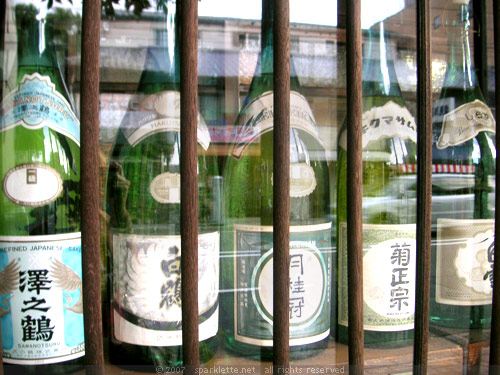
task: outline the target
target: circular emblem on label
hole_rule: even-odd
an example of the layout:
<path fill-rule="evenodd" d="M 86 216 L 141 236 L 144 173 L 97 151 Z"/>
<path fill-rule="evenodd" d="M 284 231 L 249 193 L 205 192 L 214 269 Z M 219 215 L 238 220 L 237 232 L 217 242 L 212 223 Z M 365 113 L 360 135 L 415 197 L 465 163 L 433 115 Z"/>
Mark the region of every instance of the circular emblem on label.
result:
<path fill-rule="evenodd" d="M 179 93 L 166 91 L 158 94 L 152 97 L 154 109 L 158 114 L 178 119 L 180 119 L 180 97 Z"/>
<path fill-rule="evenodd" d="M 316 187 L 317 184 L 314 171 L 312 167 L 306 164 L 302 163 L 296 164 L 290 164 L 290 197 L 303 197 L 308 195 L 312 193 Z"/>
<path fill-rule="evenodd" d="M 488 295 L 492 295 L 492 285 L 490 281 L 490 273 L 492 275 L 494 254 L 494 234 L 493 230 L 489 230 L 478 234 L 473 238 L 468 239 L 466 245 L 458 250 L 454 265 L 457 274 L 466 285 L 474 290 L 474 291 Z"/>
<path fill-rule="evenodd" d="M 296 329 L 302 329 L 314 323 L 321 311 L 326 299 L 327 281 L 326 265 L 321 254 L 318 249 L 307 242 L 293 240 L 290 244 L 290 326 Z M 252 277 L 252 295 L 256 306 L 261 315 L 271 325 L 273 321 L 273 288 L 268 287 L 273 283 L 273 248 L 262 256 L 255 268 Z"/>
<path fill-rule="evenodd" d="M 46 205 L 56 200 L 61 195 L 63 188 L 63 182 L 59 173 L 54 169 L 44 164 L 38 163 L 31 163 L 17 166 L 9 170 L 5 176 L 3 182 L 3 190 L 8 199 L 14 203 L 23 206 L 34 207 L 38 207 Z"/>
<path fill-rule="evenodd" d="M 304 197 L 312 193 L 315 189 L 317 185 L 314 169 L 310 166 L 304 163 L 296 163 L 290 165 L 290 196 L 295 198 L 298 197 Z M 270 181 L 273 185 L 273 176 Z"/>
<path fill-rule="evenodd" d="M 180 203 L 180 173 L 173 173 L 167 172 L 159 175 L 154 178 L 150 186 L 150 191 L 153 198 L 160 203 Z"/>

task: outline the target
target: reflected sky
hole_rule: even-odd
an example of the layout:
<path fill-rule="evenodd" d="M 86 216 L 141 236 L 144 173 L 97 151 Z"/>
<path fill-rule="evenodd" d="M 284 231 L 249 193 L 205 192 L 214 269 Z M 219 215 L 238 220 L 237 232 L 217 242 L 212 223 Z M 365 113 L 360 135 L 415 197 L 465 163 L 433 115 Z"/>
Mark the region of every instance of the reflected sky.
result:
<path fill-rule="evenodd" d="M 332 26 L 336 26 L 337 22 L 337 0 L 290 0 L 290 22 Z M 252 19 L 256 20 L 260 19 L 261 13 L 261 0 L 201 0 L 199 3 L 199 12 L 200 16 L 229 18 Z M 376 23 L 389 17 L 401 11 L 405 6 L 405 0 L 362 0 L 362 28 L 368 28 Z"/>
<path fill-rule="evenodd" d="M 290 0 L 290 18 L 291 22 L 298 23 L 333 26 L 337 25 L 337 0 Z M 261 0 L 200 0 L 198 4 L 200 16 L 224 18 L 233 18 L 240 19 L 259 20 L 261 16 Z M 405 0 L 362 0 L 362 28 L 368 28 L 376 23 L 389 17 L 401 11 L 405 6 Z M 16 0 L 15 3 L 32 3 L 39 7 L 41 3 L 45 8 L 48 1 L 34 0 Z M 81 9 L 81 0 L 73 0 L 73 8 L 79 13 Z M 69 0 L 62 0 L 61 4 L 54 2 L 54 6 L 72 7 Z M 115 4 L 115 9 L 125 9 L 124 5 L 125 1 L 120 0 L 119 4 Z M 150 2 L 155 5 L 155 0 Z"/>

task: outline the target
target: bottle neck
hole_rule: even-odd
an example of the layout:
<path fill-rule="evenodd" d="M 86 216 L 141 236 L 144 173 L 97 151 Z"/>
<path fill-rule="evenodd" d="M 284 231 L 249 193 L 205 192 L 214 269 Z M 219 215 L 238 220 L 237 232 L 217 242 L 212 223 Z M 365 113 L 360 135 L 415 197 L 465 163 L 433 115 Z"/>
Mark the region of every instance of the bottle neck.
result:
<path fill-rule="evenodd" d="M 445 87 L 453 87 L 465 89 L 475 86 L 477 80 L 472 62 L 470 45 L 469 32 L 471 26 L 469 9 L 467 5 L 461 3 L 457 19 L 452 25 L 449 35 L 450 52 L 448 66 L 444 84 Z"/>
<path fill-rule="evenodd" d="M 27 38 L 23 41 L 22 39 L 18 44 L 18 67 L 24 67 L 32 66 L 39 67 L 57 67 L 58 65 L 55 48 L 53 42 L 53 33 L 47 22 L 44 18 L 38 19 L 34 18 L 22 24 L 21 28 L 27 31 L 23 34 Z"/>
<path fill-rule="evenodd" d="M 368 39 L 367 50 L 363 62 L 363 96 L 401 96 L 401 92 L 394 67 L 394 62 L 392 52 L 392 48 L 389 36 L 385 31 L 383 22 L 381 22 L 368 31 Z"/>
<path fill-rule="evenodd" d="M 152 91 L 169 90 L 179 90 L 180 80 L 180 76 L 179 29 L 178 24 L 176 21 L 176 4 L 171 1 L 167 1 L 167 13 L 162 16 L 161 28 L 157 31 L 158 39 L 158 45 L 149 47 L 147 51 L 145 63 L 138 90 L 149 93 L 152 84 L 157 88 Z"/>
<path fill-rule="evenodd" d="M 274 0 L 262 0 L 262 12 L 261 35 L 260 73 L 262 80 L 255 80 L 252 82 L 252 86 L 259 85 L 259 89 L 266 91 L 273 89 L 273 73 L 274 69 L 273 36 L 274 12 Z M 300 92 L 300 85 L 293 61 L 292 55 L 290 58 L 290 90 Z M 259 71 L 259 67 L 257 67 L 257 72 Z M 251 87 L 250 91 L 254 91 Z"/>
<path fill-rule="evenodd" d="M 273 10 L 274 0 L 262 0 L 262 14 L 261 37 L 261 72 L 263 75 L 266 74 L 273 75 L 273 22 L 274 14 Z"/>

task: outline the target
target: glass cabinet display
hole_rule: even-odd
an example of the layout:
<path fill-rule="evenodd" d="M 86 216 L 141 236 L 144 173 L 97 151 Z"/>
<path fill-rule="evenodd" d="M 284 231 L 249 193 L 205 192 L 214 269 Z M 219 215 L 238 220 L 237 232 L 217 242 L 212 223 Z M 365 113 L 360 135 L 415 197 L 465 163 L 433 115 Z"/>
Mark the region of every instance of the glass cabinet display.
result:
<path fill-rule="evenodd" d="M 168 369 L 183 365 L 182 324 L 198 327 L 201 369 L 215 369 L 219 366 L 255 366 L 255 374 L 273 369 L 273 240 L 277 225 L 273 223 L 274 155 L 273 137 L 281 137 L 275 126 L 276 0 L 198 0 L 197 98 L 192 98 L 198 109 L 196 163 L 198 218 L 191 218 L 198 230 L 198 321 L 182 321 L 181 277 L 192 277 L 181 273 L 181 164 L 181 63 L 183 30 L 182 7 L 188 0 L 102 0 L 99 39 L 99 208 L 102 303 L 106 372 Z M 68 373 L 82 368 L 85 358 L 82 280 L 85 273 L 82 217 L 85 152 L 79 153 L 84 125 L 82 56 L 82 2 L 78 0 L 7 0 L 0 12 L 4 28 L 0 33 L 1 78 L 0 145 L 0 315 L 3 361 L 6 371 Z M 481 0 L 481 18 L 476 9 L 480 1 L 430 0 L 431 37 L 432 155 L 431 277 L 430 284 L 429 373 L 447 366 L 458 373 L 471 366 L 486 365 L 489 347 L 493 283 L 496 145 L 493 29 L 493 0 Z M 349 1 L 290 0 L 290 69 L 289 204 L 289 275 L 290 363 L 304 371 L 311 367 L 348 371 L 349 355 L 349 298 L 347 254 L 352 254 L 347 218 L 353 209 L 347 202 L 350 151 L 347 147 L 348 113 L 348 9 Z M 362 204 L 364 344 L 365 365 L 387 373 L 412 372 L 417 273 L 417 219 L 418 203 L 417 138 L 419 134 L 417 74 L 416 0 L 361 1 L 362 115 Z M 486 35 L 484 65 L 477 63 L 478 34 Z M 487 86 L 479 85 L 478 75 L 486 76 Z"/>

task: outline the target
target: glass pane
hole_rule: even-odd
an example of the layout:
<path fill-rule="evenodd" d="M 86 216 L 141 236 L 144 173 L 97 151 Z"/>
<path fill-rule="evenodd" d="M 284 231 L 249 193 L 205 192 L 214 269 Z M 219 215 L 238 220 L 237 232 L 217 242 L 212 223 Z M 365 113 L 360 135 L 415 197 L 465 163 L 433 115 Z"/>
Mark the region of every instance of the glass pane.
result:
<path fill-rule="evenodd" d="M 0 312 L 4 362 L 32 366 L 40 359 L 51 372 L 67 373 L 83 362 L 81 302 L 79 152 L 81 1 L 26 1 L 8 0 L 0 40 L 2 71 L 0 140 L 2 192 L 0 196 L 0 281 Z M 121 367 L 136 371 L 157 370 L 174 372 L 181 363 L 180 234 L 180 138 L 179 31 L 174 0 L 102 2 L 100 45 L 100 201 L 103 316 L 108 371 Z M 200 0 L 198 32 L 198 171 L 199 313 L 200 355 L 203 371 L 234 370 L 244 373 L 264 373 L 272 370 L 273 158 L 273 17 L 271 0 Z M 432 225 L 432 265 L 429 358 L 429 373 L 461 373 L 464 368 L 486 372 L 489 352 L 495 185 L 493 0 L 486 0 L 486 18 L 478 17 L 466 0 L 431 1 L 433 126 Z M 348 370 L 347 303 L 347 159 L 346 4 L 326 0 L 290 1 L 291 102 L 290 169 L 290 355 L 294 373 L 342 373 Z M 412 0 L 362 1 L 363 55 L 363 192 L 365 364 L 369 372 L 402 373 L 412 371 L 416 249 L 416 137 L 417 121 L 416 2 Z M 478 33 L 486 34 L 486 87 L 481 88 L 475 47 Z M 57 253 L 39 255 L 46 240 L 53 248 L 72 249 L 74 260 Z M 75 278 L 76 291 L 60 288 L 63 270 Z M 44 305 L 31 306 L 39 298 L 56 298 L 47 312 Z M 62 325 L 73 327 L 65 345 L 55 346 L 65 334 Z M 43 341 L 52 345 L 35 353 L 28 348 Z M 52 361 L 56 346 L 61 357 Z M 60 319 L 50 314 L 58 308 Z M 23 255 L 18 249 L 31 248 Z"/>

